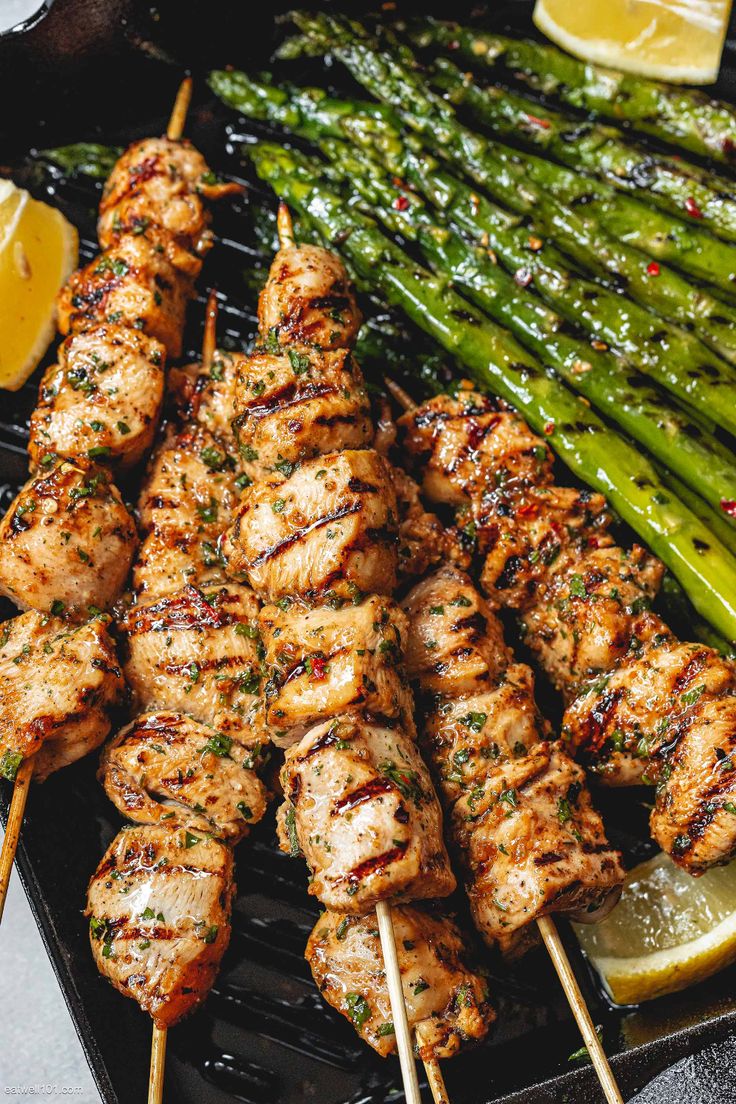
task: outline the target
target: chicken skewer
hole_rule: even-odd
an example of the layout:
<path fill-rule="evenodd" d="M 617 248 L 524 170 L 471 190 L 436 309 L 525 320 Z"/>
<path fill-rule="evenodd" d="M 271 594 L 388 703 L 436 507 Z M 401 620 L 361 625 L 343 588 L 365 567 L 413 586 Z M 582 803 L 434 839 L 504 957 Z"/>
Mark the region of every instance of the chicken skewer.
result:
<path fill-rule="evenodd" d="M 494 766 L 483 765 L 486 748 L 481 734 L 495 709 L 499 743 L 513 733 L 517 738 L 512 755 L 517 762 L 501 774 L 494 787 L 509 804 L 508 817 L 517 808 L 520 790 L 536 786 L 549 770 L 551 780 L 538 788 L 536 821 L 525 829 L 544 840 L 538 862 L 548 884 L 554 888 L 546 908 L 557 904 L 557 910 L 607 912 L 617 900 L 623 875 L 617 855 L 607 848 L 600 821 L 581 788 L 581 772 L 570 763 L 559 745 L 547 745 L 552 753 L 547 766 L 533 765 L 534 752 L 545 745 L 531 743 L 536 737 L 531 673 L 520 665 L 505 668 L 498 691 L 486 696 L 474 696 L 484 681 L 477 674 L 484 669 L 482 632 L 489 632 L 490 651 L 495 662 L 506 663 L 501 627 L 467 578 L 452 569 L 443 569 L 416 586 L 403 605 L 410 616 L 409 671 L 428 695 L 444 703 L 431 709 L 428 719 L 428 755 L 440 777 L 457 846 L 468 862 L 468 887 L 477 924 L 486 937 L 510 948 L 529 920 L 513 920 L 514 891 L 501 902 L 493 892 L 493 865 L 483 840 L 473 845 L 473 835 L 483 831 L 465 826 L 493 813 L 493 807 L 483 810 L 485 785 L 493 786 Z M 608 1102 L 619 1104 L 623 1100 L 552 917 L 537 904 L 535 922 L 560 980 Z M 461 605 L 473 630 L 467 641 L 462 634 L 462 621 L 445 624 L 448 608 Z M 386 380 L 389 391 L 407 412 L 417 407 L 399 385 Z M 587 883 L 572 858 L 578 840 L 578 864 L 590 866 L 588 899 L 579 891 Z M 486 759 L 484 764 L 503 763 L 504 751 L 495 742 L 492 747 L 499 759 Z M 464 655 L 465 675 L 458 660 L 454 676 L 452 660 L 456 653 Z M 554 803 L 545 821 L 541 808 L 550 798 L 549 789 Z M 461 780 L 466 763 L 471 769 L 472 783 Z M 554 784 L 553 762 L 564 785 Z M 495 845 L 502 854 L 510 854 L 497 837 Z M 517 842 L 521 827 L 506 832 Z M 568 819 L 574 824 L 572 836 L 565 831 Z M 547 898 L 543 889 L 539 895 L 544 909 Z M 564 872 L 565 853 L 571 872 Z M 446 643 L 440 638 L 445 630 L 449 634 Z"/>
<path fill-rule="evenodd" d="M 426 768 L 416 750 L 410 696 L 396 663 L 401 636 L 401 613 L 388 596 L 396 584 L 397 502 L 386 463 L 370 446 L 373 435 L 364 387 L 349 352 L 360 321 L 346 273 L 335 255 L 313 246 L 296 246 L 287 208 L 281 205 L 278 221 L 280 248 L 258 305 L 261 345 L 240 372 L 235 426 L 246 468 L 254 482 L 222 546 L 230 574 L 243 577 L 267 603 L 260 616 L 268 665 L 275 669 L 266 716 L 277 742 L 290 743 L 281 777 L 287 800 L 278 815 L 281 846 L 295 854 L 302 850 L 314 874 L 309 888 L 328 908 L 353 915 L 375 908 L 381 935 L 405 1093 L 412 1104 L 420 1097 L 388 903 L 448 894 L 455 887 L 441 833 L 441 815 Z"/>
<path fill-rule="evenodd" d="M 41 384 L 41 404 L 32 417 L 29 453 L 38 472 L 20 493 L 0 525 L 0 541 L 4 550 L 0 589 L 23 608 L 49 609 L 54 617 L 64 614 L 78 620 L 109 606 L 124 583 L 136 543 L 133 522 L 107 472 L 96 464 L 110 457 L 124 464 L 136 463 L 151 440 L 161 410 L 165 345 L 137 328 L 144 318 L 131 315 L 144 306 L 135 289 L 139 274 L 109 253 L 117 240 L 124 241 L 126 228 L 118 213 L 147 204 L 146 187 L 156 189 L 156 161 L 147 160 L 147 175 L 140 172 L 134 148 L 125 155 L 131 163 L 125 186 L 107 200 L 108 218 L 100 221 L 100 237 L 108 251 L 94 262 L 94 272 L 116 280 L 130 278 L 129 298 L 121 300 L 116 317 L 102 315 L 98 296 L 92 296 L 89 321 L 63 342 L 60 352 L 61 375 L 52 368 Z M 15 783 L 0 861 L 0 921 L 2 915 L 35 761 L 27 743 L 20 763 L 10 740 L 11 769 L 2 772 Z M 179 89 L 166 133 L 169 144 L 180 141 L 191 96 L 191 78 L 185 78 Z M 185 256 L 194 275 L 198 270 L 198 257 L 210 243 L 200 228 L 191 253 L 184 249 L 182 236 L 170 235 L 180 259 Z M 127 229 L 142 244 L 156 211 L 152 202 L 144 217 L 136 218 Z M 161 291 L 155 288 L 147 307 L 151 318 L 174 288 L 161 277 Z M 78 302 L 66 290 L 60 294 L 60 326 L 68 332 L 70 311 Z M 192 198 L 176 194 L 175 169 L 168 167 L 168 188 L 175 193 L 171 209 L 192 208 Z M 86 420 L 106 403 L 118 426 L 111 438 L 107 421 Z M 97 725 L 97 743 L 84 742 L 86 751 L 103 740 L 109 727 L 102 720 Z M 198 197 L 193 211 L 206 226 Z M 119 164 L 111 179 L 124 173 Z M 147 399 L 136 400 L 136 387 Z M 228 185 L 213 194 L 233 190 Z M 175 330 L 169 330 L 175 342 L 179 340 Z"/>

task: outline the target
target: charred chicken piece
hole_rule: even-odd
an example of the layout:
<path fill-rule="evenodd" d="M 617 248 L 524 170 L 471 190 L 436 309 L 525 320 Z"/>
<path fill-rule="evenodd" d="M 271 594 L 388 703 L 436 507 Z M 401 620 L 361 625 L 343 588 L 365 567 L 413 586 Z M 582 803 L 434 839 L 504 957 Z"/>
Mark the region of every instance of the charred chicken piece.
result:
<path fill-rule="evenodd" d="M 86 459 L 54 461 L 29 480 L 9 508 L 0 525 L 0 591 L 22 609 L 33 608 L 80 619 L 109 607 L 119 594 L 126 580 L 137 542 L 135 526 L 108 471 Z"/>
<path fill-rule="evenodd" d="M 590 679 L 607 673 L 631 651 L 666 629 L 660 619 L 650 612 L 650 607 L 659 587 L 664 569 L 662 564 L 638 545 L 629 550 L 607 547 L 560 556 L 553 574 L 539 592 L 535 604 L 523 613 L 522 622 L 526 641 L 554 685 L 571 701 Z"/>
<path fill-rule="evenodd" d="M 362 319 L 356 303 L 352 284 L 340 259 L 331 251 L 312 245 L 295 245 L 280 249 L 273 260 L 267 281 L 259 297 L 259 328 L 264 339 L 271 334 L 273 341 L 284 345 L 315 345 L 324 350 L 348 348 L 354 343 Z"/>
<path fill-rule="evenodd" d="M 237 465 L 226 444 L 198 424 L 186 426 L 163 441 L 153 456 L 139 502 L 139 519 L 145 535 L 134 570 L 133 583 L 135 590 L 147 599 L 173 592 L 188 584 L 201 586 L 203 582 L 224 581 L 224 572 L 218 549 L 218 539 L 228 524 L 239 501 L 243 480 L 237 473 Z"/>
<path fill-rule="evenodd" d="M 122 729 L 106 747 L 102 756 L 99 777 L 110 799 L 124 816 L 137 823 L 161 824 L 169 829 L 183 827 L 195 832 L 206 832 L 235 843 L 246 836 L 250 827 L 261 819 L 266 809 L 266 792 L 254 769 L 259 755 L 231 737 L 182 713 L 161 711 L 140 715 L 133 723 Z M 187 846 L 194 837 L 190 833 Z"/>
<path fill-rule="evenodd" d="M 416 1041 L 415 1048 L 422 1061 L 450 1059 L 468 1041 L 483 1039 L 496 1016 L 488 1001 L 486 981 L 467 965 L 464 939 L 453 921 L 404 905 L 391 909 L 409 1025 Z M 328 912 L 321 916 L 310 935 L 305 955 L 322 996 L 354 1025 L 361 1038 L 383 1057 L 396 1052 L 396 1041 L 377 922 L 375 913 L 357 917 Z"/>
<path fill-rule="evenodd" d="M 101 202 L 98 235 L 103 249 L 110 249 L 122 235 L 131 234 L 144 237 L 153 245 L 161 247 L 169 263 L 193 280 L 199 274 L 202 258 L 212 245 L 212 235 L 209 229 L 210 216 L 202 200 L 210 201 L 243 191 L 238 184 L 217 181 L 201 154 L 186 140 L 173 141 L 163 137 L 145 139 L 131 145 L 117 162 L 105 185 Z"/>
<path fill-rule="evenodd" d="M 416 410 L 403 415 L 398 422 L 403 434 L 403 441 L 422 476 L 422 489 L 431 501 L 467 508 L 477 522 L 484 517 L 484 499 L 499 487 L 514 483 L 542 486 L 552 483 L 552 453 L 514 412 L 500 409 L 489 397 L 473 391 L 460 391 L 457 398 L 441 395 L 431 399 Z"/>
<path fill-rule="evenodd" d="M 129 234 L 119 237 L 109 249 L 73 274 L 59 294 L 57 305 L 59 331 L 64 335 L 90 330 L 104 324 L 117 323 L 139 330 L 162 343 L 171 357 L 181 356 L 185 310 L 193 292 L 193 286 L 143 235 Z"/>
<path fill-rule="evenodd" d="M 82 757 L 102 743 L 110 730 L 109 710 L 123 698 L 124 682 L 107 626 L 108 619 L 97 617 L 78 627 L 71 627 L 59 619 L 30 611 L 5 622 L 0 627 L 0 775 L 12 781 L 24 759 L 34 755 L 34 778 L 42 781 L 52 772 Z"/>
<path fill-rule="evenodd" d="M 197 720 L 211 725 L 242 743 L 267 742 L 261 715 L 262 648 L 258 627 L 259 603 L 249 588 L 230 583 L 200 588 L 190 585 L 148 604 L 133 606 L 119 625 L 126 644 L 125 675 L 138 709 L 184 710 Z"/>
<path fill-rule="evenodd" d="M 467 576 L 450 566 L 446 566 L 418 584 L 405 599 L 403 607 L 409 619 L 410 627 L 406 645 L 406 665 L 411 679 L 417 681 L 424 694 L 440 693 L 448 697 L 477 693 L 493 685 L 510 661 L 511 653 L 504 643 L 501 625 Z"/>
<path fill-rule="evenodd" d="M 350 599 L 359 593 L 391 594 L 396 584 L 397 504 L 386 462 L 374 450 L 346 451 L 321 456 L 302 464 L 287 478 L 273 476 L 248 489 L 234 524 L 223 538 L 222 549 L 232 575 L 244 577 L 262 598 L 272 602 L 297 596 L 309 602 L 333 597 Z"/>
<path fill-rule="evenodd" d="M 345 449 L 358 449 L 370 446 L 373 439 L 370 407 L 361 372 L 348 350 L 325 351 L 308 346 L 290 346 L 275 353 L 261 349 L 239 362 L 233 429 L 239 444 L 244 468 L 254 481 L 277 471 L 288 475 L 299 461 Z"/>
<path fill-rule="evenodd" d="M 71 458 L 86 456 L 124 468 L 136 465 L 152 444 L 163 401 L 165 350 L 161 343 L 131 328 L 118 325 L 103 325 L 91 331 L 70 336 L 60 345 L 58 362 L 46 371 L 39 389 L 39 403 L 31 416 L 29 450 L 32 466 L 44 468 L 47 457 L 55 455 Z"/>
<path fill-rule="evenodd" d="M 207 835 L 193 841 L 193 833 L 155 825 L 124 827 L 111 843 L 89 884 L 86 914 L 89 918 L 91 947 L 99 971 L 124 995 L 134 998 L 159 1026 L 170 1027 L 203 1001 L 212 983 L 229 940 L 231 906 L 234 893 L 232 849 Z"/>
<path fill-rule="evenodd" d="M 373 718 L 399 722 L 406 733 L 414 734 L 413 702 L 403 669 L 402 644 L 407 634 L 406 617 L 392 600 L 372 595 L 357 605 L 349 604 L 340 609 L 325 607 L 309 610 L 294 606 L 284 610 L 277 606 L 267 606 L 261 611 L 260 622 L 270 679 L 266 689 L 267 703 L 266 719 L 278 746 L 288 746 L 301 738 L 310 726 L 325 718 L 349 711 L 360 711 Z"/>
<path fill-rule="evenodd" d="M 227 442 L 230 438 L 239 369 L 244 358 L 242 354 L 217 349 L 208 371 L 199 361 L 181 368 L 171 368 L 168 374 L 168 387 L 180 421 L 200 424 L 214 435 Z"/>
<path fill-rule="evenodd" d="M 458 529 L 444 527 L 435 513 L 426 512 L 421 502 L 418 485 L 402 469 L 392 465 L 390 469 L 392 481 L 396 495 L 399 519 L 398 569 L 400 579 L 416 578 L 424 575 L 431 566 L 448 561 L 465 570 L 470 564 L 470 554 Z"/>
<path fill-rule="evenodd" d="M 448 896 L 456 886 L 442 836 L 442 814 L 428 774 L 415 743 L 400 731 L 369 723 L 359 716 L 345 715 L 316 727 L 287 751 L 281 777 L 285 800 L 277 815 L 281 848 L 295 855 L 302 851 L 313 874 L 308 890 L 334 911 L 360 914 L 384 900 L 403 901 Z"/>

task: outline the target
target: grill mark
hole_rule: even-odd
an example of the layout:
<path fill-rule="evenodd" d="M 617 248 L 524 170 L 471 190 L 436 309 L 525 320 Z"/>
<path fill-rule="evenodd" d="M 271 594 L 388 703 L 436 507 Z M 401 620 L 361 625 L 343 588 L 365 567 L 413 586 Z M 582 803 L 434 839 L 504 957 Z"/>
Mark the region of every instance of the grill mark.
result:
<path fill-rule="evenodd" d="M 374 778 L 338 800 L 333 806 L 330 815 L 336 817 L 346 810 L 351 810 L 361 804 L 383 794 L 391 793 L 394 789 L 393 785 L 387 778 Z"/>
<path fill-rule="evenodd" d="M 245 417 L 249 415 L 258 418 L 264 418 L 279 408 L 286 408 L 329 395 L 337 395 L 336 389 L 331 385 L 323 383 L 310 383 L 302 387 L 294 382 L 290 382 L 272 393 L 264 402 L 250 404 L 244 412 Z"/>
<path fill-rule="evenodd" d="M 186 584 L 182 593 L 173 598 L 165 597 L 158 602 L 137 612 L 132 610 L 131 616 L 121 623 L 121 629 L 132 636 L 153 632 L 163 632 L 172 628 L 185 629 L 222 628 L 239 622 L 239 619 L 223 607 L 226 603 L 237 604 L 237 597 L 224 590 L 217 593 L 216 606 L 206 600 L 201 590 L 191 584 Z"/>
<path fill-rule="evenodd" d="M 703 669 L 707 663 L 708 653 L 703 650 L 695 653 L 688 661 L 673 683 L 673 693 L 680 696 L 684 690 Z"/>
<path fill-rule="evenodd" d="M 362 502 L 346 504 L 339 509 L 327 514 L 306 526 L 300 528 L 270 547 L 265 549 L 251 561 L 250 568 L 256 568 L 280 555 L 307 536 L 333 522 L 362 511 Z"/>
<path fill-rule="evenodd" d="M 533 860 L 535 866 L 539 867 L 543 867 L 554 863 L 563 861 L 564 856 L 554 851 L 546 852 Z"/>
<path fill-rule="evenodd" d="M 381 872 L 404 855 L 409 844 L 404 842 L 400 845 L 396 846 L 380 855 L 364 860 L 352 869 L 345 880 L 353 884 L 358 884 L 370 875 Z"/>

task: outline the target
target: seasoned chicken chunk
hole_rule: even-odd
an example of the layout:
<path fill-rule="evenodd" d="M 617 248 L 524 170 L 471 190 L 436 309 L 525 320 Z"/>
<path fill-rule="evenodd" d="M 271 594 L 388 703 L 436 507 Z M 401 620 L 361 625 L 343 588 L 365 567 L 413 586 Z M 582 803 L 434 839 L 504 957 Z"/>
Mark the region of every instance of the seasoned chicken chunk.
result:
<path fill-rule="evenodd" d="M 471 507 L 476 520 L 483 517 L 483 499 L 499 486 L 519 482 L 541 486 L 552 482 L 552 455 L 549 449 L 514 412 L 500 409 L 489 397 L 476 392 L 460 390 L 456 399 L 446 395 L 436 396 L 399 419 L 402 441 L 422 477 L 422 489 L 431 501 Z"/>
<path fill-rule="evenodd" d="M 134 590 L 148 598 L 164 595 L 189 583 L 196 585 L 224 578 L 218 547 L 219 537 L 230 521 L 239 499 L 243 480 L 237 473 L 236 463 L 225 443 L 200 426 L 190 424 L 165 439 L 154 453 L 139 501 L 139 519 L 145 535 L 135 567 L 133 580 Z"/>
<path fill-rule="evenodd" d="M 478 531 L 479 545 L 486 556 L 481 577 L 482 586 L 492 605 L 519 608 L 535 603 L 540 586 L 554 573 L 561 553 L 584 552 L 590 548 L 601 548 L 613 544 L 613 539 L 605 530 L 610 521 L 604 497 L 585 490 L 552 486 L 529 488 L 507 496 L 503 488 L 495 495 L 487 498 L 482 528 Z"/>
<path fill-rule="evenodd" d="M 119 594 L 126 580 L 137 542 L 135 526 L 108 471 L 87 460 L 56 461 L 28 481 L 9 508 L 0 525 L 0 591 L 22 609 L 33 608 L 67 614 L 80 620 L 96 610 L 107 609 Z"/>
<path fill-rule="evenodd" d="M 216 349 L 209 370 L 199 361 L 181 368 L 172 368 L 168 374 L 168 388 L 175 404 L 180 421 L 198 423 L 215 435 L 227 441 L 231 434 L 231 424 L 233 420 L 238 373 L 245 355 Z"/>
<path fill-rule="evenodd" d="M 608 547 L 560 556 L 552 576 L 540 591 L 535 605 L 524 612 L 522 619 L 526 642 L 553 683 L 570 701 L 591 678 L 609 672 L 635 646 L 666 630 L 662 622 L 648 610 L 660 584 L 664 569 L 662 564 L 638 545 L 629 550 Z"/>
<path fill-rule="evenodd" d="M 160 824 L 170 829 L 183 827 L 195 832 L 207 832 L 235 843 L 247 835 L 249 828 L 261 819 L 266 809 L 266 792 L 254 769 L 259 756 L 233 738 L 182 713 L 161 711 L 143 714 L 119 732 L 106 747 L 101 758 L 99 777 L 109 798 L 124 816 L 137 823 Z"/>
<path fill-rule="evenodd" d="M 161 342 L 171 357 L 181 356 L 185 310 L 193 292 L 193 284 L 178 271 L 141 235 L 129 234 L 119 237 L 109 249 L 73 274 L 59 294 L 57 302 L 58 328 L 63 335 L 91 329 L 105 323 L 119 323 L 137 329 Z"/>
<path fill-rule="evenodd" d="M 348 348 L 353 344 L 362 320 L 351 283 L 341 261 L 334 252 L 312 245 L 298 245 L 280 249 L 272 262 L 268 280 L 259 297 L 259 325 L 262 336 L 273 334 L 276 341 L 287 346 L 293 343 L 318 346 L 322 349 Z"/>
<path fill-rule="evenodd" d="M 147 604 L 132 607 L 119 625 L 125 641 L 124 672 L 138 709 L 184 710 L 193 717 L 244 743 L 266 742 L 261 712 L 262 647 L 258 627 L 259 602 L 248 588 L 231 583 L 199 588 L 190 585 Z"/>
<path fill-rule="evenodd" d="M 402 644 L 406 636 L 406 617 L 392 600 L 373 595 L 357 605 L 350 604 L 340 609 L 325 607 L 309 610 L 294 606 L 285 610 L 273 605 L 264 607 L 259 616 L 270 679 L 267 688 L 267 720 L 278 746 L 288 746 L 302 737 L 309 727 L 320 720 L 348 711 L 359 710 L 372 717 L 399 721 L 405 732 L 414 733 L 413 702 L 403 669 Z"/>
<path fill-rule="evenodd" d="M 24 759 L 34 755 L 34 778 L 41 781 L 54 771 L 82 757 L 102 743 L 110 730 L 109 710 L 123 698 L 124 681 L 107 628 L 108 618 L 97 617 L 78 627 L 71 627 L 59 619 L 30 611 L 5 622 L 0 627 L 0 775 L 12 781 Z"/>
<path fill-rule="evenodd" d="M 406 644 L 406 663 L 410 678 L 418 682 L 424 694 L 440 693 L 450 697 L 479 692 L 494 684 L 499 674 L 510 662 L 510 653 L 504 642 L 501 626 L 467 576 L 450 566 L 446 566 L 414 587 L 402 604 L 411 624 Z"/>
<path fill-rule="evenodd" d="M 104 250 L 113 246 L 122 234 L 142 235 L 163 249 L 168 261 L 187 275 L 195 279 L 201 266 L 201 259 L 211 246 L 213 238 L 209 228 L 210 218 L 203 201 L 241 192 L 242 188 L 235 183 L 218 181 L 199 152 L 185 140 L 174 141 L 164 137 L 143 139 L 130 146 L 118 160 L 104 186 L 97 235 Z"/>
<path fill-rule="evenodd" d="M 488 1002 L 486 981 L 469 967 L 463 937 L 457 926 L 448 918 L 405 906 L 395 906 L 391 911 L 408 1020 L 419 1057 L 425 1061 L 451 1058 L 467 1041 L 483 1039 L 496 1016 Z M 320 992 L 327 1001 L 353 1023 L 360 1037 L 384 1058 L 397 1050 L 382 949 L 375 912 L 359 917 L 327 912 L 319 918 L 310 936 L 305 954 Z"/>
<path fill-rule="evenodd" d="M 426 716 L 422 731 L 422 743 L 425 749 L 425 758 L 433 772 L 438 792 L 446 805 L 454 803 L 458 798 L 483 784 L 495 765 L 527 755 L 534 743 L 549 736 L 549 724 L 540 716 L 534 697 L 534 679 L 531 669 L 523 664 L 514 663 L 504 670 L 492 688 L 468 697 L 439 699 Z"/>
<path fill-rule="evenodd" d="M 391 465 L 390 472 L 397 499 L 399 523 L 398 568 L 400 578 L 405 579 L 423 576 L 429 568 L 442 562 L 450 562 L 465 570 L 469 565 L 470 557 L 459 530 L 444 527 L 436 514 L 425 511 L 420 499 L 418 485 L 401 468 Z"/>
<path fill-rule="evenodd" d="M 208 836 L 196 837 L 185 829 L 137 825 L 121 830 L 108 848 L 89 885 L 86 911 L 89 921 L 91 947 L 98 969 L 122 994 L 133 998 L 162 1027 L 170 1027 L 205 999 L 229 941 L 231 905 L 234 893 L 232 849 Z"/>
<path fill-rule="evenodd" d="M 90 331 L 70 336 L 61 344 L 57 363 L 46 371 L 39 389 L 39 403 L 31 416 L 29 449 L 32 465 L 43 467 L 47 457 L 54 454 L 65 457 L 87 456 L 125 468 L 136 465 L 152 444 L 163 401 L 165 350 L 161 343 L 131 328 L 119 325 L 103 325 Z"/>
<path fill-rule="evenodd" d="M 414 742 L 399 730 L 371 724 L 358 716 L 345 715 L 311 729 L 301 741 L 287 750 L 281 778 L 285 799 L 277 817 L 281 849 L 297 855 L 301 849 L 313 874 L 309 889 L 325 906 L 336 911 L 361 914 L 382 900 L 403 901 L 447 896 L 456 888 L 442 834 L 442 815 L 428 773 Z"/>
<path fill-rule="evenodd" d="M 293 346 L 277 354 L 262 349 L 240 360 L 233 427 L 238 442 L 245 469 L 254 481 L 274 471 L 289 474 L 298 462 L 323 454 L 371 446 L 373 435 L 369 401 L 360 370 L 348 350 L 325 351 L 307 346 Z"/>
<path fill-rule="evenodd" d="M 624 874 L 619 855 L 607 842 L 601 818 L 592 805 L 582 769 L 567 756 L 559 743 L 540 742 L 532 746 L 528 754 L 499 763 L 483 782 L 461 796 L 447 813 L 452 835 L 462 857 L 466 878 L 466 888 L 475 922 L 485 939 L 507 953 L 523 950 L 536 935 L 530 928 L 531 921 L 549 912 L 572 914 L 575 919 L 587 920 L 590 911 L 602 915 L 616 904 Z"/>
<path fill-rule="evenodd" d="M 389 594 L 396 586 L 397 504 L 386 462 L 372 450 L 347 450 L 306 461 L 287 478 L 272 477 L 245 491 L 242 507 L 231 529 L 225 535 L 221 547 L 232 574 L 246 577 L 255 591 L 265 600 L 273 601 L 298 595 L 307 600 L 323 598 L 333 592 L 339 597 L 352 597 L 359 593 Z"/>

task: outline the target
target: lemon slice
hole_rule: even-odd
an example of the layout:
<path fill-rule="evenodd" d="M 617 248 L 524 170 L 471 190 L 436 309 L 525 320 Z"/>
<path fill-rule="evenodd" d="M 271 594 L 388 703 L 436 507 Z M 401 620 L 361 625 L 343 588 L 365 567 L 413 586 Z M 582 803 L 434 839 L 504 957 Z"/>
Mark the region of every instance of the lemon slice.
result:
<path fill-rule="evenodd" d="M 663 853 L 635 868 L 627 875 L 621 899 L 607 918 L 597 925 L 573 925 L 581 947 L 599 974 L 613 1001 L 618 1004 L 635 1004 L 685 988 L 705 979 L 736 960 L 736 862 L 727 867 L 715 868 L 696 879 L 675 866 L 669 857 Z"/>
<path fill-rule="evenodd" d="M 583 3 L 572 3 L 568 0 L 537 0 L 533 18 L 538 28 L 559 46 L 582 59 L 608 67 L 681 83 L 708 83 L 716 80 L 728 22 L 731 0 L 587 0 Z"/>
<path fill-rule="evenodd" d="M 59 211 L 33 198 L 8 180 L 0 179 L 0 387 L 16 391 L 39 363 L 53 337 L 55 329 L 55 301 L 57 293 L 76 265 L 78 257 L 78 236 L 76 230 Z"/>

